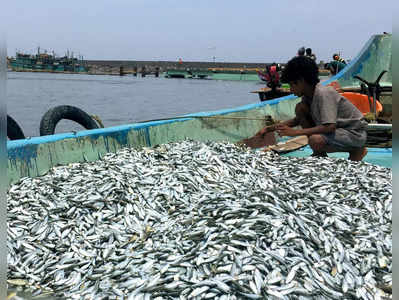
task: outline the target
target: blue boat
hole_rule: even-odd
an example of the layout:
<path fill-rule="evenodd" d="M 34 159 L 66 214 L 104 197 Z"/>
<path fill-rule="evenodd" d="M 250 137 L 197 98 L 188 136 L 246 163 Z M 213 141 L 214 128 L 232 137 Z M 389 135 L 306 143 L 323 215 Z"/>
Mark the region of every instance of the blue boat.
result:
<path fill-rule="evenodd" d="M 301 100 L 293 95 L 289 95 L 281 98 L 225 110 L 196 113 L 173 119 L 131 124 L 120 126 L 82 131 L 75 133 L 64 133 L 7 142 L 8 158 L 8 185 L 14 183 L 23 177 L 35 177 L 43 175 L 53 167 L 59 165 L 64 165 L 75 162 L 94 161 L 100 159 L 104 154 L 117 151 L 125 147 L 152 147 L 156 145 L 189 139 L 201 141 L 223 141 L 236 142 L 252 136 L 265 126 L 264 118 L 267 114 L 277 120 L 286 120 L 294 115 L 295 105 Z M 359 53 L 342 71 L 322 84 L 326 85 L 336 80 L 342 88 L 360 88 L 360 81 L 352 77 L 357 75 L 369 81 L 374 81 L 383 70 L 387 70 L 382 79 L 381 86 L 392 86 L 391 57 L 392 36 L 388 34 L 372 36 Z M 364 161 L 388 167 L 392 166 L 392 148 L 384 148 L 370 149 Z M 284 155 L 297 156 L 304 156 L 310 154 L 307 147 Z M 389 110 L 392 103 L 392 97 L 384 103 L 384 108 Z M 336 153 L 331 157 L 342 157 L 348 154 Z M 221 116 L 225 118 L 203 118 L 211 116 Z"/>

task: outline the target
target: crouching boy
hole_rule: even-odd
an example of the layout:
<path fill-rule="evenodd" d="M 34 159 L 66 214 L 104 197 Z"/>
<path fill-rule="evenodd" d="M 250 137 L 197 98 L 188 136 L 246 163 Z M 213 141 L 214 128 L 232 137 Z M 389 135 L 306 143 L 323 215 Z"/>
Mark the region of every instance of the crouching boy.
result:
<path fill-rule="evenodd" d="M 327 153 L 336 152 L 348 152 L 350 160 L 357 161 L 361 161 L 367 153 L 366 147 L 364 146 L 367 138 L 367 123 L 364 118 L 362 113 L 349 101 L 341 95 L 332 87 L 324 86 L 319 83 L 318 72 L 318 68 L 316 64 L 312 59 L 302 56 L 298 56 L 290 60 L 283 71 L 282 77 L 282 81 L 289 83 L 291 92 L 297 96 L 302 97 L 302 101 L 298 103 L 295 109 L 295 118 L 279 124 L 276 128 L 280 136 L 295 136 L 304 135 L 308 136 L 309 144 L 313 151 L 313 156 L 327 156 Z M 291 128 L 300 125 L 302 129 L 295 129 Z"/>

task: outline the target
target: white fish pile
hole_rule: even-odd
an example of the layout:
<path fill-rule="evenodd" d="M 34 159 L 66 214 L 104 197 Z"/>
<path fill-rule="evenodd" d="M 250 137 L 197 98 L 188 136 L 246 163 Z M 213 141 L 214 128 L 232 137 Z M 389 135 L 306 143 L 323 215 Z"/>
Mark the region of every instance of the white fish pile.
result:
<path fill-rule="evenodd" d="M 126 149 L 115 154 L 108 154 L 99 161 L 53 168 L 48 174 L 39 178 L 24 178 L 8 190 L 8 287 L 20 285 L 37 295 L 49 292 L 70 299 L 386 299 L 392 299 L 392 171 L 388 169 L 364 163 L 318 158 L 287 158 L 268 153 L 251 151 L 228 143 L 204 143 L 187 141 L 140 150 Z"/>

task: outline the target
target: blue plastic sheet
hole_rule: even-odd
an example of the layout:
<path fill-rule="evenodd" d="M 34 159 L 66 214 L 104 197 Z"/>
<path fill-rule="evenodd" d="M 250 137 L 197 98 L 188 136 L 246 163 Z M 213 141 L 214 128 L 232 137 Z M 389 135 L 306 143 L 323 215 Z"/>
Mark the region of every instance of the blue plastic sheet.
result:
<path fill-rule="evenodd" d="M 392 148 L 368 148 L 368 153 L 363 160 L 365 162 L 389 168 L 392 168 Z M 311 147 L 307 146 L 305 147 L 290 153 L 283 154 L 284 156 L 297 157 L 303 157 L 310 156 L 312 153 Z M 343 158 L 347 159 L 350 154 L 343 152 L 339 152 L 335 153 L 328 153 L 328 156 L 332 158 Z"/>

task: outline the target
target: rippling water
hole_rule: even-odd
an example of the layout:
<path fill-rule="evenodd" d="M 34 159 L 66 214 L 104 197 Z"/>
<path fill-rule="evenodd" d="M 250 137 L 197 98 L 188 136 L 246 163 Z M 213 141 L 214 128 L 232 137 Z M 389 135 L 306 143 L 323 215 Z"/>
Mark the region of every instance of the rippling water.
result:
<path fill-rule="evenodd" d="M 7 111 L 21 126 L 26 136 L 38 136 L 40 121 L 47 110 L 59 105 L 70 105 L 79 107 L 88 113 L 98 115 L 106 127 L 132 123 L 151 119 L 171 117 L 190 113 L 231 108 L 247 104 L 259 102 L 258 96 L 249 92 L 265 86 L 264 83 L 253 81 L 231 81 L 188 79 L 176 79 L 145 77 L 145 78 L 129 76 L 122 77 L 116 76 L 41 73 L 23 73 L 9 72 L 7 84 Z M 56 128 L 56 133 L 84 129 L 79 124 L 63 119 Z"/>

